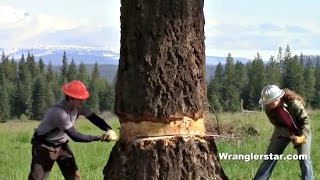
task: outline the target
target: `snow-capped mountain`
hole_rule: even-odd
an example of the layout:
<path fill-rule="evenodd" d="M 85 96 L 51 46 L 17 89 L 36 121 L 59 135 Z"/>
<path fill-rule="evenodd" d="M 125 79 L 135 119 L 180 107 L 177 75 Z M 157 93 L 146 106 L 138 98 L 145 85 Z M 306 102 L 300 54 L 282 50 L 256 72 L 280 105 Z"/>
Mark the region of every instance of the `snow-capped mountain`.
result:
<path fill-rule="evenodd" d="M 119 61 L 119 53 L 106 48 L 90 47 L 70 45 L 66 45 L 62 46 L 39 46 L 31 48 L 26 48 L 16 49 L 18 48 L 8 49 L 0 48 L 0 51 L 4 53 L 11 58 L 13 58 L 18 61 L 24 54 L 25 58 L 29 53 L 33 55 L 37 61 L 41 58 L 45 64 L 49 64 L 50 61 L 54 65 L 62 65 L 62 58 L 65 51 L 69 63 L 73 59 L 77 65 L 82 62 L 85 64 L 93 64 L 96 62 L 99 64 L 107 64 L 118 65 Z M 226 57 L 210 56 L 206 56 L 206 65 L 216 65 L 220 63 L 224 64 L 226 60 Z M 239 61 L 243 63 L 246 63 L 250 60 L 245 58 L 240 58 L 234 57 L 234 62 Z"/>
<path fill-rule="evenodd" d="M 99 64 L 111 64 L 118 65 L 119 59 L 119 54 L 113 51 L 109 50 L 105 48 L 89 47 L 79 46 L 65 45 L 63 46 L 39 46 L 31 48 L 13 49 L 0 49 L 3 52 L 8 56 L 12 57 L 16 60 L 20 60 L 23 54 L 26 57 L 29 53 L 33 55 L 37 61 L 41 58 L 47 65 L 50 61 L 54 65 L 58 65 L 62 64 L 62 58 L 65 51 L 69 63 L 73 59 L 77 65 L 82 62 L 85 64 L 93 64 L 96 62 Z"/>

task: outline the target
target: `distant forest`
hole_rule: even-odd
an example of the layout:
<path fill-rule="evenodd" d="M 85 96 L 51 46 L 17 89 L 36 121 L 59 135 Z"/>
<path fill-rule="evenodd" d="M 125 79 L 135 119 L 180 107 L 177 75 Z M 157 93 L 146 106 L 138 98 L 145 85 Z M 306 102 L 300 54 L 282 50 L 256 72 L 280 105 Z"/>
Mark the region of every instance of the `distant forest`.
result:
<path fill-rule="evenodd" d="M 292 55 L 288 44 L 284 50 L 279 46 L 277 57 L 271 56 L 268 62 L 263 62 L 259 54 L 256 55 L 253 60 L 244 64 L 240 62 L 235 62 L 230 54 L 227 56 L 225 64 L 217 64 L 214 74 L 208 82 L 207 94 L 210 107 L 216 111 L 229 111 L 233 112 L 243 110 L 256 110 L 260 108 L 258 103 L 263 87 L 269 84 L 277 85 L 282 88 L 288 88 L 294 91 L 304 97 L 305 103 L 308 108 L 320 108 L 320 56 L 316 55 Z M 243 106 L 241 105 L 241 101 L 243 102 Z"/>
<path fill-rule="evenodd" d="M 112 111 L 114 102 L 114 93 L 113 82 L 108 81 L 106 78 L 101 76 L 98 65 L 97 63 L 88 67 L 92 70 L 89 72 L 86 65 L 82 63 L 78 65 L 75 64 L 74 60 L 68 61 L 65 51 L 62 58 L 62 66 L 55 70 L 51 64 L 45 65 L 41 58 L 37 63 L 33 55 L 28 53 L 26 58 L 23 54 L 20 60 L 11 59 L 2 52 L 0 67 L 0 121 L 6 121 L 12 119 L 24 119 L 41 120 L 47 108 L 52 105 L 58 100 L 64 97 L 60 89 L 61 85 L 75 79 L 81 80 L 87 87 L 90 93 L 90 97 L 86 102 L 91 108 L 95 112 Z"/>
<path fill-rule="evenodd" d="M 18 60 L 9 57 L 3 52 L 1 57 L 0 70 L 0 121 L 6 121 L 12 119 L 26 119 L 41 120 L 47 108 L 63 97 L 60 89 L 61 85 L 71 80 L 76 79 L 83 81 L 86 85 L 90 93 L 90 97 L 86 103 L 97 113 L 105 111 L 113 111 L 114 99 L 114 80 L 117 69 L 117 65 L 98 65 L 98 63 L 89 65 L 81 63 L 77 65 L 73 59 L 69 60 L 64 52 L 61 66 L 54 66 L 51 64 L 44 64 L 41 58 L 36 63 L 34 55 L 28 53 L 26 57 L 24 55 Z M 263 62 L 258 52 L 253 60 L 245 63 L 239 61 L 234 62 L 232 55 L 229 53 L 224 64 L 220 63 L 216 66 L 206 66 L 207 84 L 207 93 L 210 110 L 235 112 L 242 110 L 242 107 L 247 110 L 256 110 L 260 108 L 258 102 L 260 98 L 260 93 L 263 87 L 268 84 L 275 84 L 283 88 L 288 88 L 298 93 L 304 97 L 306 105 L 310 108 L 320 108 L 320 57 L 317 55 L 292 55 L 288 44 L 284 51 L 280 46 L 277 57 L 271 56 L 268 62 Z M 242 100 L 243 106 L 240 105 Z"/>

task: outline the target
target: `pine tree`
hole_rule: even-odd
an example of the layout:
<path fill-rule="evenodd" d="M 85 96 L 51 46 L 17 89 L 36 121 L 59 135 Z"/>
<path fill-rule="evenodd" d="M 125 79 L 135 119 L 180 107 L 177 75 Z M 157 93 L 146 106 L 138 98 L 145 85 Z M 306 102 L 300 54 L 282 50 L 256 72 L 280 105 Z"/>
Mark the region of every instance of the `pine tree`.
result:
<path fill-rule="evenodd" d="M 10 99 L 7 88 L 7 81 L 3 72 L 4 71 L 0 71 L 0 121 L 8 121 L 10 118 L 10 111 L 11 107 L 10 103 Z"/>
<path fill-rule="evenodd" d="M 6 79 L 9 83 L 14 83 L 16 80 L 16 72 L 17 74 L 16 68 L 16 64 L 13 63 L 15 62 L 10 61 L 8 56 L 4 54 L 4 53 L 3 51 L 1 58 L 1 62 L 2 70 Z"/>
<path fill-rule="evenodd" d="M 303 68 L 300 63 L 299 60 L 298 56 L 295 55 L 293 58 L 289 59 L 285 59 L 285 65 L 284 67 L 285 71 L 283 75 L 283 87 L 289 88 L 302 95 L 304 94 L 304 85 Z"/>
<path fill-rule="evenodd" d="M 237 90 L 238 88 L 239 92 L 242 92 L 244 87 L 247 86 L 248 80 L 247 74 L 245 66 L 242 62 L 238 61 L 237 61 L 235 65 L 235 85 Z"/>
<path fill-rule="evenodd" d="M 60 70 L 61 70 L 61 72 L 60 83 L 63 84 L 67 82 L 67 77 L 68 67 L 68 63 L 67 58 L 65 50 L 62 58 L 62 66 Z"/>
<path fill-rule="evenodd" d="M 236 86 L 235 70 L 235 66 L 233 58 L 230 53 L 229 53 L 226 59 L 225 69 L 224 71 L 222 89 L 222 102 L 223 110 L 226 111 L 235 111 L 240 110 L 240 94 Z"/>
<path fill-rule="evenodd" d="M 52 64 L 51 61 L 48 65 L 46 73 L 46 79 L 48 82 L 52 82 L 55 78 L 55 74 L 53 70 Z"/>
<path fill-rule="evenodd" d="M 84 62 L 81 62 L 78 68 L 78 70 L 77 79 L 81 81 L 86 85 L 90 84 L 87 82 L 89 82 L 89 78 L 87 70 L 85 64 L 82 63 Z"/>
<path fill-rule="evenodd" d="M 284 61 L 291 59 L 291 51 L 289 45 L 287 44 L 284 55 Z"/>
<path fill-rule="evenodd" d="M 17 105 L 18 103 L 19 105 L 20 113 L 23 113 L 29 118 L 32 118 L 32 98 L 33 84 L 31 79 L 31 75 L 27 70 L 24 75 L 23 74 L 24 79 L 22 82 L 21 79 L 18 83 L 16 98 Z M 19 114 L 19 115 L 20 116 L 22 114 Z"/>
<path fill-rule="evenodd" d="M 320 56 L 317 56 L 316 59 L 315 69 L 314 70 L 315 84 L 314 99 L 313 98 L 312 104 L 314 108 L 320 108 Z"/>
<path fill-rule="evenodd" d="M 224 72 L 223 66 L 220 62 L 216 67 L 214 74 L 215 75 L 211 77 L 209 82 L 208 85 L 207 92 L 209 107 L 212 107 L 208 110 L 222 111 L 222 103 L 221 105 L 222 99 L 221 94 L 223 90 L 222 91 L 223 77 Z"/>
<path fill-rule="evenodd" d="M 284 59 L 283 56 L 283 52 L 282 47 L 279 47 L 278 49 L 277 62 L 279 62 L 281 65 Z"/>
<path fill-rule="evenodd" d="M 99 108 L 100 112 L 107 111 L 113 111 L 114 101 L 114 90 L 107 80 L 105 78 L 104 82 L 105 88 L 100 91 L 99 94 Z"/>
<path fill-rule="evenodd" d="M 47 91 L 44 77 L 43 76 L 39 76 L 35 81 L 32 96 L 32 105 L 33 119 L 36 120 L 41 120 L 45 112 L 47 106 L 46 105 Z"/>
<path fill-rule="evenodd" d="M 43 58 L 40 58 L 38 63 L 40 74 L 43 75 L 45 74 L 45 65 L 42 59 Z"/>
<path fill-rule="evenodd" d="M 70 64 L 69 65 L 67 69 L 67 74 L 66 78 L 67 76 L 67 81 L 71 81 L 76 79 L 77 77 L 78 72 L 77 70 L 77 66 L 74 61 L 74 59 L 72 59 Z"/>
<path fill-rule="evenodd" d="M 246 102 L 248 106 L 248 107 L 254 109 L 259 106 L 258 102 L 260 98 L 261 94 L 261 91 L 265 85 L 265 78 L 264 64 L 261 57 L 259 53 L 258 52 L 251 64 L 249 65 L 247 70 L 248 74 L 248 88 L 246 91 L 248 94 L 248 102 Z"/>
<path fill-rule="evenodd" d="M 28 68 L 25 61 L 24 55 L 22 53 L 22 56 L 20 60 L 19 59 L 18 68 L 18 76 L 20 81 L 23 82 L 25 81 L 27 77 L 26 78 L 26 74 L 29 74 Z"/>
<path fill-rule="evenodd" d="M 101 83 L 99 83 L 100 79 L 100 76 L 98 67 L 97 63 L 95 63 L 94 68 L 91 74 L 91 78 L 89 84 L 89 88 L 90 96 L 87 102 L 90 107 L 91 107 L 94 112 L 98 112 L 99 110 L 99 101 L 100 103 L 99 97 L 99 93 L 102 88 L 101 87 Z"/>
<path fill-rule="evenodd" d="M 315 87 L 315 83 L 314 68 L 313 64 L 310 58 L 309 58 L 304 69 L 304 94 L 303 94 L 305 98 L 306 103 L 311 103 L 312 105 L 312 100 L 314 99 Z"/>
<path fill-rule="evenodd" d="M 280 62 L 276 60 L 275 60 L 273 56 L 271 56 L 266 66 L 265 75 L 266 73 L 265 83 L 268 84 L 272 84 L 274 85 L 281 86 L 281 79 Z"/>
<path fill-rule="evenodd" d="M 31 75 L 31 79 L 33 80 L 37 77 L 38 77 L 40 71 L 38 66 L 37 65 L 35 61 L 35 57 L 31 54 L 30 55 L 29 51 L 26 59 L 26 62 L 27 68 Z"/>
<path fill-rule="evenodd" d="M 100 78 L 100 74 L 97 62 L 94 64 L 94 66 L 91 76 L 92 79 L 99 79 Z"/>

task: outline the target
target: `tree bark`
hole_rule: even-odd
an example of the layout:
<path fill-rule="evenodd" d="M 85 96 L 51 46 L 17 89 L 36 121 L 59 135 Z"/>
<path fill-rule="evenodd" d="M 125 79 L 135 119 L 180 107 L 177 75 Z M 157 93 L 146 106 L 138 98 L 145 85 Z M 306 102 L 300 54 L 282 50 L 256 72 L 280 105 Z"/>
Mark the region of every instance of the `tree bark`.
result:
<path fill-rule="evenodd" d="M 166 179 L 172 180 L 179 179 L 227 179 L 216 156 L 217 150 L 213 138 L 205 135 L 205 124 L 208 110 L 205 77 L 205 57 L 203 0 L 121 0 L 121 39 L 120 58 L 116 84 L 115 111 L 121 124 L 119 141 L 115 144 L 104 170 L 104 179 L 131 179 L 147 180 Z"/>

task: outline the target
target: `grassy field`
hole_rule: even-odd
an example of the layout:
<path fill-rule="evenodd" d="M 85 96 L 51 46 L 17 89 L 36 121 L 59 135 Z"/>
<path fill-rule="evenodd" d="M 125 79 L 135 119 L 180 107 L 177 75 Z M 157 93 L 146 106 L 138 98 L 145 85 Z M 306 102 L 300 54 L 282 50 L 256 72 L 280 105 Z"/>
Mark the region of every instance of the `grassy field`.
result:
<path fill-rule="evenodd" d="M 31 159 L 31 148 L 30 139 L 33 133 L 33 129 L 37 126 L 38 122 L 29 121 L 29 122 L 10 121 L 6 123 L 0 123 L 0 180 L 15 180 L 26 179 L 29 172 L 29 167 Z M 259 136 L 250 136 L 246 135 L 242 140 L 237 140 L 216 139 L 218 151 L 231 154 L 264 154 L 269 141 L 270 136 L 272 132 L 272 127 L 263 113 L 259 112 L 256 113 L 232 114 L 225 113 L 218 116 L 221 127 L 232 127 L 232 131 L 245 133 L 250 126 L 259 131 Z M 84 143 L 75 143 L 71 141 L 70 145 L 74 153 L 83 179 L 86 180 L 98 180 L 103 178 L 102 172 L 114 143 L 93 142 L 88 144 Z M 252 179 L 261 162 L 260 160 L 253 160 L 247 162 L 243 160 L 222 160 L 220 161 L 225 172 L 231 180 L 245 180 Z M 272 176 L 271 180 L 286 179 L 299 179 L 300 172 L 298 160 L 282 160 L 277 163 Z M 320 139 L 317 135 L 320 129 L 320 111 L 313 111 L 308 114 L 311 116 L 313 137 L 311 156 L 313 160 L 313 166 L 315 179 L 320 179 L 319 168 L 320 168 L 318 160 L 320 156 L 316 151 L 319 149 Z M 89 122 L 81 119 L 76 125 L 77 130 L 85 134 L 101 134 L 102 132 Z M 56 180 L 63 179 L 61 174 L 57 165 L 55 165 L 50 175 L 49 179 Z M 120 126 L 116 118 L 112 118 L 107 121 L 115 129 Z M 295 154 L 296 152 L 290 144 L 284 154 Z"/>
<path fill-rule="evenodd" d="M 219 118 L 222 124 L 235 123 L 235 128 L 240 130 L 247 126 L 254 127 L 258 130 L 260 136 L 246 136 L 246 138 L 240 141 L 236 141 L 216 140 L 219 153 L 240 154 L 264 154 L 269 143 L 269 140 L 273 131 L 273 126 L 269 122 L 265 114 L 261 112 L 255 113 L 223 114 L 219 116 Z M 220 161 L 225 172 L 231 180 L 247 180 L 253 178 L 262 161 L 258 160 L 245 161 L 243 160 L 222 160 Z M 312 139 L 311 157 L 313 162 L 314 179 L 320 179 L 320 168 L 318 159 L 320 158 L 318 151 L 320 143 L 320 137 L 317 135 L 320 129 L 320 111 L 313 111 L 308 113 L 311 119 Z M 300 179 L 300 175 L 299 160 L 279 160 L 274 169 L 270 180 L 288 179 L 293 180 Z M 283 155 L 296 154 L 296 151 L 291 143 L 290 142 Z"/>

